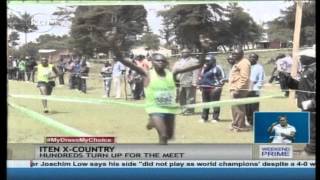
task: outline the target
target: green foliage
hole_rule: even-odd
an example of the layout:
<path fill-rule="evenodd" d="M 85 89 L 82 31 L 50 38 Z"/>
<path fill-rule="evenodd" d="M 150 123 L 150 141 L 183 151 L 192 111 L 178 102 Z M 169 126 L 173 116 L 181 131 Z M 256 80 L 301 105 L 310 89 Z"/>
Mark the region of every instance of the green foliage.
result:
<path fill-rule="evenodd" d="M 70 37 L 66 35 L 61 36 L 57 36 L 48 34 L 43 35 L 39 36 L 36 40 L 40 49 L 58 49 L 56 50 L 70 48 Z"/>
<path fill-rule="evenodd" d="M 19 36 L 18 32 L 14 31 L 12 32 L 11 32 L 8 38 L 8 44 L 10 47 L 14 47 L 18 45 L 18 44 L 19 43 L 15 42 L 19 40 Z"/>
<path fill-rule="evenodd" d="M 287 28 L 282 26 L 277 23 L 270 23 L 269 27 L 267 31 L 268 35 L 270 41 L 274 41 L 277 40 L 283 42 L 285 42 L 292 41 L 293 35 L 293 29 Z M 276 22 L 275 20 L 274 22 Z"/>
<path fill-rule="evenodd" d="M 258 40 L 261 35 L 262 31 L 262 29 L 253 19 L 248 13 L 244 12 L 243 8 L 237 5 L 239 4 L 236 3 L 230 3 L 227 7 L 228 14 L 227 12 L 226 16 L 228 17 L 228 23 L 229 27 L 227 27 L 227 31 L 229 31 L 229 32 L 231 36 L 230 36 L 233 40 L 231 41 L 233 45 L 243 46 L 245 44 L 249 42 L 253 42 L 256 40 Z"/>
<path fill-rule="evenodd" d="M 148 33 L 146 33 L 141 39 L 142 44 L 147 48 L 145 49 L 152 50 L 158 50 L 159 48 L 160 43 L 159 36 L 150 32 Z"/>
<path fill-rule="evenodd" d="M 95 48 L 99 52 L 107 52 L 115 47 L 115 42 L 121 42 L 121 47 L 119 48 L 124 51 L 129 49 L 133 45 L 135 40 L 135 36 L 142 33 L 145 25 L 147 25 L 146 17 L 147 13 L 143 6 L 78 6 L 75 11 L 74 16 L 72 20 L 71 33 L 71 38 L 70 42 L 72 46 L 80 53 L 88 55 L 92 55 Z M 110 37 L 114 35 L 116 36 L 116 38 Z"/>
<path fill-rule="evenodd" d="M 33 18 L 30 14 L 26 13 L 25 13 L 21 15 L 21 17 L 16 16 L 11 14 L 8 19 L 8 27 L 13 29 L 19 32 L 25 33 L 25 45 L 27 42 L 27 34 L 35 31 L 38 30 L 37 26 L 32 22 L 32 18 Z"/>
<path fill-rule="evenodd" d="M 296 5 L 294 2 L 292 5 L 287 8 L 283 10 L 281 10 L 281 16 L 280 16 L 272 21 L 268 22 L 269 27 L 270 27 L 268 31 L 269 36 L 273 38 L 270 39 L 284 40 L 289 41 L 287 40 L 292 40 L 295 23 L 295 19 Z M 311 45 L 315 43 L 315 1 L 311 1 L 307 2 L 304 2 L 303 5 L 302 14 L 302 18 L 300 42 L 301 45 Z"/>
<path fill-rule="evenodd" d="M 37 43 L 30 42 L 30 43 L 25 44 L 18 49 L 18 51 L 16 51 L 15 56 L 18 57 L 23 57 L 27 56 L 36 57 L 34 58 L 38 59 L 38 54 L 39 56 L 38 51 L 39 47 Z"/>
<path fill-rule="evenodd" d="M 179 44 L 183 47 L 187 47 L 195 49 L 201 50 L 201 46 L 199 40 L 199 35 L 202 34 L 208 37 L 215 37 L 216 33 L 219 19 L 223 16 L 224 9 L 217 4 L 206 5 L 204 4 L 197 5 L 180 5 L 174 6 L 168 10 L 161 11 L 158 15 L 162 16 L 164 20 L 163 22 L 165 29 L 162 31 L 165 38 L 168 42 L 170 36 L 174 37 L 177 44 Z M 213 48 L 214 50 L 217 46 L 217 41 Z"/>
<path fill-rule="evenodd" d="M 213 42 L 212 45 L 211 50 L 216 51 L 218 46 L 222 45 L 223 46 L 243 45 L 249 42 L 253 42 L 261 37 L 262 28 L 254 22 L 251 16 L 235 3 L 230 3 L 226 9 L 217 4 L 213 3 L 214 4 L 184 5 L 180 5 L 174 6 L 168 10 L 159 12 L 159 15 L 163 17 L 163 24 L 162 35 L 169 45 L 171 44 L 170 39 L 174 38 L 177 44 L 182 45 L 180 46 L 201 50 L 199 39 L 199 35 L 202 34 L 209 38 Z"/>

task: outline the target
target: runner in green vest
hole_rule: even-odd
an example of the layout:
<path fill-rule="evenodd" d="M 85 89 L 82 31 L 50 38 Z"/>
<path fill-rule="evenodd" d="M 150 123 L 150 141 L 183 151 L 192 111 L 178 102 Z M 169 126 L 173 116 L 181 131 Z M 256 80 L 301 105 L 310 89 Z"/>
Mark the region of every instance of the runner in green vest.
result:
<path fill-rule="evenodd" d="M 146 101 L 146 111 L 149 115 L 149 122 L 147 125 L 147 129 L 152 129 L 153 127 L 157 130 L 159 138 L 159 144 L 167 144 L 168 140 L 172 139 L 174 134 L 175 114 L 178 107 L 175 103 L 175 97 L 176 89 L 175 85 L 174 78 L 177 74 L 182 73 L 196 69 L 202 67 L 203 62 L 183 69 L 179 69 L 172 73 L 166 69 L 169 63 L 163 54 L 156 53 L 151 56 L 152 61 L 153 69 L 148 72 L 128 60 L 125 60 L 119 56 L 118 60 L 123 64 L 127 66 L 138 73 L 144 77 L 144 85 Z"/>
<path fill-rule="evenodd" d="M 19 62 L 18 65 L 18 80 L 23 81 L 25 81 L 25 77 L 26 63 L 25 59 L 22 58 Z"/>
<path fill-rule="evenodd" d="M 59 73 L 59 72 L 56 67 L 52 64 L 49 64 L 47 58 L 41 58 L 41 64 L 40 64 L 35 67 L 35 71 L 37 71 L 37 87 L 39 88 L 41 95 L 51 95 L 53 88 L 55 85 L 55 79 L 54 79 Z M 50 112 L 49 111 L 47 107 L 47 100 L 42 100 L 43 108 L 44 108 L 43 112 L 46 113 Z"/>

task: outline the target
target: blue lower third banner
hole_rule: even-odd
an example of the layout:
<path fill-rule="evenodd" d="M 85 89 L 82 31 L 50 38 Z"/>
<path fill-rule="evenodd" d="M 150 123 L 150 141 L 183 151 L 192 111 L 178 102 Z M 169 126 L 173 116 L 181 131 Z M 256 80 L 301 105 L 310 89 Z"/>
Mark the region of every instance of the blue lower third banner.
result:
<path fill-rule="evenodd" d="M 144 179 L 161 180 L 173 179 L 178 180 L 198 180 L 202 179 L 207 180 L 211 179 L 224 180 L 234 179 L 239 180 L 267 180 L 271 179 L 274 180 L 278 179 L 285 180 L 307 180 L 315 179 L 315 160 L 288 160 L 284 161 L 274 160 L 267 160 L 263 161 L 259 160 L 237 161 L 217 161 L 213 160 L 191 161 L 187 160 L 181 161 L 97 161 L 38 161 L 15 161 L 8 162 L 7 177 L 8 180 L 17 180 L 21 179 L 26 180 L 30 179 L 34 180 L 41 179 L 57 179 L 61 180 L 68 179 L 75 179 L 79 180 L 90 179 L 106 179 L 140 180 Z"/>
<path fill-rule="evenodd" d="M 153 168 L 149 169 L 141 168 L 118 168 L 104 169 L 92 168 L 88 169 L 76 168 L 56 168 L 36 169 L 14 168 L 9 168 L 7 172 L 7 179 L 10 180 L 45 180 L 62 180 L 66 179 L 89 180 L 94 179 L 113 180 L 117 179 L 130 180 L 140 180 L 144 179 L 161 180 L 175 179 L 176 180 L 213 180 L 211 179 L 224 180 L 275 180 L 279 179 L 284 180 L 315 180 L 315 168 L 299 168 L 301 169 L 287 168 L 282 169 L 274 168 L 227 168 L 217 169 L 211 168 L 207 169 L 185 168 L 182 169 L 178 168 Z"/>

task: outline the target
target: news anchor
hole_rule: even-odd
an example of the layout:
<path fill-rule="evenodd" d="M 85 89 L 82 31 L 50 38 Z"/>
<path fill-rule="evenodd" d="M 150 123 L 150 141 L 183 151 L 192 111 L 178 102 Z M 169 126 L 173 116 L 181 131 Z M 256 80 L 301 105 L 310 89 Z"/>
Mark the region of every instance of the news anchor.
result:
<path fill-rule="evenodd" d="M 268 131 L 270 134 L 274 133 L 274 136 L 271 136 L 271 143 L 290 143 L 294 142 L 296 131 L 295 127 L 289 124 L 286 116 L 279 116 L 278 122 L 273 123 L 268 129 Z"/>

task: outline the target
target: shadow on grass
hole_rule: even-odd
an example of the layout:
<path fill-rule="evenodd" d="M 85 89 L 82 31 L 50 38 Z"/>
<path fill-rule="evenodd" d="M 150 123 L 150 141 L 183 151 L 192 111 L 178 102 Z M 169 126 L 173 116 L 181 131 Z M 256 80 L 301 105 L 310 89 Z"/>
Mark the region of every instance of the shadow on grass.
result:
<path fill-rule="evenodd" d="M 71 113 L 69 112 L 56 111 L 52 110 L 54 111 L 49 111 L 48 115 L 58 114 L 62 114 Z"/>

